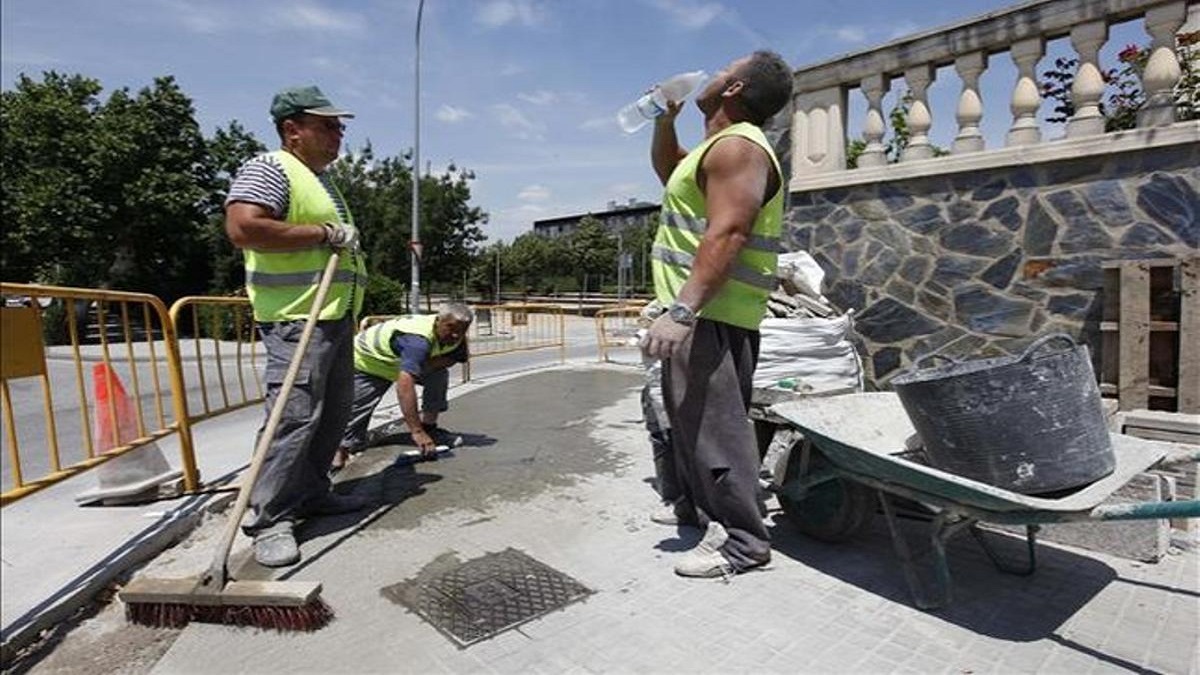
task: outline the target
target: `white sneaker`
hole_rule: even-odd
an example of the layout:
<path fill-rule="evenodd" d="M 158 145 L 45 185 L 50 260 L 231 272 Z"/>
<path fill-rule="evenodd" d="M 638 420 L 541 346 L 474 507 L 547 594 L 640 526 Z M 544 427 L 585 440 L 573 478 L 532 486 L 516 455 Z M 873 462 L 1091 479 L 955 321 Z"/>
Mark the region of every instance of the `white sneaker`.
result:
<path fill-rule="evenodd" d="M 719 548 L 725 544 L 728 539 L 728 535 L 725 529 L 721 524 L 714 521 L 710 521 L 705 535 L 698 545 L 687 553 L 675 566 L 675 573 L 681 576 L 706 578 L 731 576 L 734 572 L 733 567 L 725 557 L 720 553 Z"/>
<path fill-rule="evenodd" d="M 664 502 L 656 509 L 651 513 L 650 518 L 652 522 L 664 525 L 678 525 L 680 521 L 676 513 L 674 504 L 669 502 Z"/>

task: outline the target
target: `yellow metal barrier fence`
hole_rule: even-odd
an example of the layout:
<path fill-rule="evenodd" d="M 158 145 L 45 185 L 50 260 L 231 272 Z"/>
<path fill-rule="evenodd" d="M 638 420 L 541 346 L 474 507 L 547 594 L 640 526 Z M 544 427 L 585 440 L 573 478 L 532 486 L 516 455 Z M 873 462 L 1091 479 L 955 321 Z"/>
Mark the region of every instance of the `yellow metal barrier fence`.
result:
<path fill-rule="evenodd" d="M 558 347 L 560 363 L 565 362 L 566 345 L 564 312 L 561 306 L 550 304 L 525 304 L 510 303 L 501 305 L 472 305 L 475 315 L 469 336 L 471 358 Z M 470 379 L 470 362 L 465 367 L 465 379 Z"/>
<path fill-rule="evenodd" d="M 263 401 L 265 396 L 262 379 L 266 361 L 265 350 L 257 340 L 256 327 L 248 297 L 189 296 L 176 300 L 169 313 L 179 344 L 179 350 L 194 356 L 190 363 L 181 360 L 181 368 L 188 377 L 193 375 L 199 391 L 189 394 L 189 409 L 204 411 L 191 416 L 190 421 L 195 422 Z M 210 393 L 210 382 L 217 389 Z"/>
<path fill-rule="evenodd" d="M 174 327 L 163 302 L 154 295 L 78 288 L 2 283 L 0 289 L 4 307 L 0 308 L 0 339 L 3 355 L 0 376 L 0 402 L 5 430 L 0 485 L 13 487 L 0 491 L 0 507 L 170 434 L 179 431 L 185 490 L 196 490 L 198 479 Z M 114 378 L 130 383 L 129 398 L 136 420 L 119 420 L 116 397 L 109 394 L 103 410 L 97 410 L 97 378 L 103 372 L 105 392 L 114 392 Z M 105 424 L 115 441 L 115 447 L 97 449 L 91 424 Z M 84 361 L 105 365 L 93 372 L 93 396 L 89 397 L 83 366 Z M 89 338 L 87 317 L 94 311 L 97 345 L 84 345 Z M 42 411 L 37 409 L 34 378 L 40 379 Z M 136 437 L 125 437 L 122 421 L 136 426 Z M 45 455 L 22 451 L 36 443 L 45 446 Z M 124 344 L 124 358 L 114 359 L 111 346 Z M 69 419 L 60 419 L 58 413 L 71 411 L 70 399 L 77 408 Z M 171 420 L 163 402 L 169 396 Z M 142 392 L 147 379 L 152 391 Z M 169 391 L 163 388 L 163 378 L 169 381 Z M 47 346 L 47 335 L 55 339 Z"/>
<path fill-rule="evenodd" d="M 627 351 L 632 348 L 636 348 L 636 342 L 639 315 L 646 303 L 642 302 L 635 304 L 626 304 L 610 306 L 597 310 L 594 317 L 596 328 L 600 362 L 612 362 L 611 350 L 621 349 Z"/>

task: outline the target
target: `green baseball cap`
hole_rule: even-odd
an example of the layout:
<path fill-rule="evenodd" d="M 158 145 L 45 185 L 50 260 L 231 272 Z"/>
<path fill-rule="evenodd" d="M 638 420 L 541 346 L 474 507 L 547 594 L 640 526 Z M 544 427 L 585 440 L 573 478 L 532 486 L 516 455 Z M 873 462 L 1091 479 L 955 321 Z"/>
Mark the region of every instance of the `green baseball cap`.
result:
<path fill-rule="evenodd" d="M 280 91 L 273 98 L 270 109 L 271 116 L 276 122 L 300 113 L 304 113 L 327 117 L 341 117 L 354 118 L 354 113 L 336 108 L 328 98 L 316 86 L 289 87 Z"/>

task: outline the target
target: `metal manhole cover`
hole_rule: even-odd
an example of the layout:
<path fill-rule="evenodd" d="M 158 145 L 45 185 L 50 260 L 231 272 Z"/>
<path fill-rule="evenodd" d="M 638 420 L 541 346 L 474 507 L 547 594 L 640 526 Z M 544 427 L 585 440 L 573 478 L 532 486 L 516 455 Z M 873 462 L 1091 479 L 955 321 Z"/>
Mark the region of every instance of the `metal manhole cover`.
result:
<path fill-rule="evenodd" d="M 416 613 L 461 647 L 486 639 L 590 595 L 592 591 L 570 577 L 515 549 L 511 548 L 461 563 L 451 554 L 441 556 L 414 578 L 382 589 L 384 595 Z"/>

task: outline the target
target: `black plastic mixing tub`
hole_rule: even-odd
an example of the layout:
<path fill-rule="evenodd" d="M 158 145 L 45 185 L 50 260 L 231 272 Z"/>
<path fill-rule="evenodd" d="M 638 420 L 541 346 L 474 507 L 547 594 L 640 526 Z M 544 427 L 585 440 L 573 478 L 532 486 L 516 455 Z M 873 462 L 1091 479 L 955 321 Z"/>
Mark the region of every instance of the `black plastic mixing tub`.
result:
<path fill-rule="evenodd" d="M 1098 390 L 1086 348 L 1063 333 L 1037 339 L 1021 356 L 973 360 L 923 369 L 919 359 L 912 370 L 893 379 L 892 384 L 925 447 L 930 463 L 938 468 L 1023 494 L 1048 493 L 1087 485 L 1111 473 L 1115 463 Z"/>

